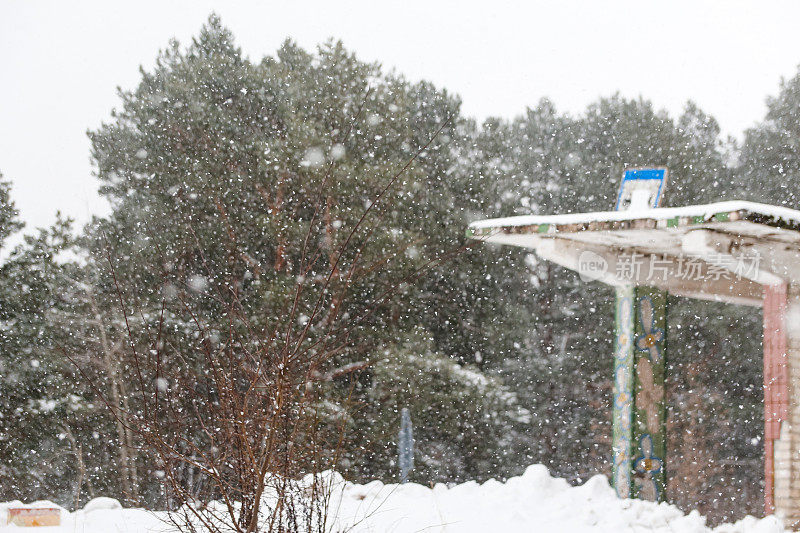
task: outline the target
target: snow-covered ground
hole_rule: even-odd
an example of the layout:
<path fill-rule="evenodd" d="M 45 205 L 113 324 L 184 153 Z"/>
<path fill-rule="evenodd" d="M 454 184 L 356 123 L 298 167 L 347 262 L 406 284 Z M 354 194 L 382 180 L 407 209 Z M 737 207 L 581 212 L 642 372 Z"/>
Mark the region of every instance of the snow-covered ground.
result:
<path fill-rule="evenodd" d="M 335 473 L 329 477 L 334 487 L 331 500 L 331 514 L 336 516 L 329 529 L 333 532 L 424 532 L 428 533 L 501 531 L 505 533 L 540 531 L 589 532 L 655 532 L 688 533 L 709 531 L 703 518 L 695 511 L 686 515 L 671 505 L 617 499 L 604 476 L 595 476 L 581 486 L 572 487 L 564 480 L 551 477 L 544 466 L 534 464 L 522 475 L 503 483 L 491 480 L 485 483 L 468 482 L 449 488 L 442 484 L 431 488 L 416 484 L 392 485 L 376 481 L 363 485 L 345 482 Z M 83 510 L 71 513 L 62 510 L 62 525 L 58 527 L 42 527 L 31 531 L 70 533 L 122 533 L 173 532 L 163 513 L 134 509 L 121 509 L 116 501 L 105 498 L 91 501 Z M 768 533 L 784 531 L 775 517 L 760 519 L 748 517 L 734 524 L 721 526 L 713 531 Z M 17 502 L 0 504 L 0 525 L 5 523 L 7 508 Z M 23 531 L 14 526 L 0 526 L 0 533 Z"/>

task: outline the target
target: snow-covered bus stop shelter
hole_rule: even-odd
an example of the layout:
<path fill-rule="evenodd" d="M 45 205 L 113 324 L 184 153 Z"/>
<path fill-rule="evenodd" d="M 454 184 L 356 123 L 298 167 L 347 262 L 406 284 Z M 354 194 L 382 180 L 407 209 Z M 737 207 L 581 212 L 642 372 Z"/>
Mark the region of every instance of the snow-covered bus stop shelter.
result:
<path fill-rule="evenodd" d="M 673 208 L 654 208 L 646 202 L 643 209 L 546 216 L 521 216 L 480 221 L 471 224 L 466 232 L 472 239 L 533 249 L 538 256 L 578 272 L 583 280 L 596 280 L 617 288 L 613 402 L 613 484 L 619 496 L 664 501 L 666 480 L 666 416 L 664 390 L 667 314 L 665 294 L 762 307 L 764 327 L 765 512 L 779 514 L 788 528 L 800 525 L 800 211 L 750 202 L 735 201 Z"/>

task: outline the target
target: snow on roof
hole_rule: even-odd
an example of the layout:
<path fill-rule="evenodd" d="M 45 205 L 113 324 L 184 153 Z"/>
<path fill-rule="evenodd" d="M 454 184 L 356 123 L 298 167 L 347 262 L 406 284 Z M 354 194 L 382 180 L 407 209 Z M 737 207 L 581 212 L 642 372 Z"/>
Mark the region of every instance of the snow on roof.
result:
<path fill-rule="evenodd" d="M 543 232 L 548 230 L 550 226 L 566 226 L 599 223 L 598 228 L 574 228 L 578 229 L 608 229 L 606 223 L 642 220 L 667 221 L 685 219 L 693 220 L 697 223 L 712 220 L 747 220 L 781 228 L 800 230 L 800 211 L 789 208 L 745 201 L 726 201 L 716 203 L 678 207 L 649 209 L 630 211 L 609 211 L 551 215 L 546 216 L 530 215 L 491 219 L 473 222 L 469 225 L 468 236 L 483 235 L 486 231 L 523 226 L 532 226 L 532 232 Z M 738 215 L 730 217 L 734 213 Z"/>

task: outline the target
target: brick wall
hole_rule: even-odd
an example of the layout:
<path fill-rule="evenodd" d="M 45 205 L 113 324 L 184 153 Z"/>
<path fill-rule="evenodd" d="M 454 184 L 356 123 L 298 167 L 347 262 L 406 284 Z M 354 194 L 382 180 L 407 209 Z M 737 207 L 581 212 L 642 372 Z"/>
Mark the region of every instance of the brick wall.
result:
<path fill-rule="evenodd" d="M 794 287 L 789 296 L 789 303 L 785 318 L 785 347 L 786 383 L 782 386 L 788 395 L 788 408 L 785 421 L 780 422 L 779 438 L 775 441 L 773 454 L 774 462 L 774 501 L 776 514 L 783 519 L 785 526 L 795 530 L 800 526 L 800 298 Z M 768 341 L 765 337 L 765 366 L 767 362 Z M 765 326 L 768 311 L 765 305 Z"/>

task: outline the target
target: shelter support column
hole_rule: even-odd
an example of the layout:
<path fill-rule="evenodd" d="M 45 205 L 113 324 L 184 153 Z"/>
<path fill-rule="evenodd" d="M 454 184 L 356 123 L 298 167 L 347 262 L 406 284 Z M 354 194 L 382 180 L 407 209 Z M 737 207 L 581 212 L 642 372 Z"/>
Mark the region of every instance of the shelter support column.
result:
<path fill-rule="evenodd" d="M 618 287 L 616 297 L 616 332 L 615 341 L 613 406 L 612 410 L 613 446 L 612 478 L 617 495 L 654 501 L 664 501 L 666 485 L 665 453 L 666 449 L 666 414 L 664 396 L 666 349 L 666 292 L 652 287 L 630 287 Z"/>
<path fill-rule="evenodd" d="M 632 286 L 625 286 L 616 288 L 614 362 L 614 378 L 612 396 L 612 483 L 619 498 L 631 498 L 632 472 L 632 443 L 633 403 L 633 347 L 634 325 L 633 300 L 636 289 Z"/>
<path fill-rule="evenodd" d="M 765 285 L 763 310 L 764 320 L 764 396 L 765 436 L 764 446 L 765 454 L 765 514 L 775 513 L 783 519 L 785 526 L 795 529 L 800 525 L 800 301 L 797 287 L 788 287 L 784 284 Z"/>

